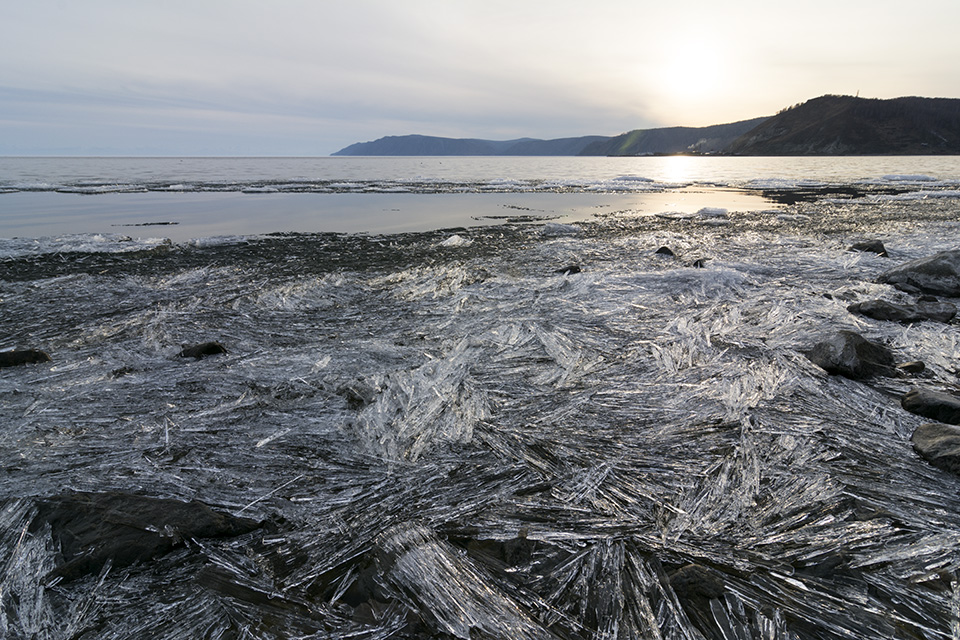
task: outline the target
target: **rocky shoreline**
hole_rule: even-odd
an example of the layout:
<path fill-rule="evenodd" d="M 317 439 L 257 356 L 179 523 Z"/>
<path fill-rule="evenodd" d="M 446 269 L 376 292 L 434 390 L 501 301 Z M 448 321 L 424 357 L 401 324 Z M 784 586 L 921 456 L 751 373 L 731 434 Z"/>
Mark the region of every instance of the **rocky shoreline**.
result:
<path fill-rule="evenodd" d="M 293 540 L 298 532 L 278 514 L 262 521 L 241 516 L 243 509 L 215 509 L 197 500 L 187 502 L 132 492 L 68 492 L 50 497 L 6 501 L 8 511 L 21 503 L 30 515 L 23 535 L 48 536 L 57 560 L 42 581 L 51 587 L 79 580 L 101 580 L 106 573 L 147 566 L 176 551 L 198 558 L 204 565 L 196 580 L 206 588 L 278 616 L 292 616 L 299 632 L 317 633 L 329 624 L 316 616 L 313 601 L 330 603 L 353 624 L 378 626 L 388 619 L 398 637 L 498 637 L 505 624 L 520 637 L 580 638 L 600 624 L 600 619 L 558 620 L 545 630 L 536 611 L 517 607 L 513 595 L 488 590 L 486 574 L 508 575 L 512 572 L 554 574 L 577 553 L 521 530 L 513 537 L 490 537 L 455 524 L 436 530 L 417 525 L 401 525 L 385 531 L 300 588 L 277 593 L 221 567 L 200 551 L 207 539 L 235 539 L 229 544 L 260 560 L 267 575 L 288 575 L 304 550 L 289 542 L 278 546 L 270 540 Z M 890 348 L 845 329 L 812 346 L 805 356 L 825 372 L 868 384 L 887 376 L 915 384 L 901 399 L 902 409 L 938 422 L 919 425 L 910 442 L 919 455 L 937 468 L 960 475 L 960 395 L 925 386 L 922 362 L 899 363 Z M 707 638 L 748 637 L 750 625 L 727 611 L 731 594 L 743 594 L 748 576 L 738 578 L 697 562 L 667 568 L 652 553 L 642 552 L 655 574 L 636 576 L 634 588 L 680 612 Z M 914 302 L 875 300 L 851 304 L 848 311 L 882 322 L 953 322 L 955 306 L 932 296 L 960 297 L 960 251 L 948 251 L 893 267 L 878 278 L 917 298 Z M 864 579 L 841 550 L 836 555 L 811 559 L 791 569 L 799 574 L 836 581 Z M 338 390 L 355 412 L 373 406 L 382 390 L 362 382 Z M 48 354 L 32 349 L 0 353 L 0 366 L 30 366 L 51 361 Z M 199 359 L 229 353 L 218 341 L 183 347 L 179 357 Z M 792 629 L 801 637 L 821 637 L 822 629 L 794 619 Z M 940 589 L 949 589 L 956 576 L 947 567 L 937 579 Z M 578 264 L 555 271 L 567 279 L 583 273 Z M 891 516 L 864 511 L 853 516 L 868 521 Z M 593 617 L 608 608 L 598 592 Z M 547 484 L 530 489 L 531 495 L 554 488 Z M 655 253 L 672 260 L 676 257 L 662 248 Z"/>
<path fill-rule="evenodd" d="M 165 637 L 557 638 L 576 640 L 606 636 L 735 638 L 946 637 L 958 571 L 955 532 L 960 530 L 957 451 L 954 276 L 960 256 L 943 238 L 909 237 L 863 223 L 861 212 L 830 218 L 837 208 L 801 205 L 782 216 L 715 212 L 709 217 L 604 220 L 594 224 L 469 229 L 396 237 L 275 237 L 198 252 L 175 248 L 158 255 L 67 257 L 16 261 L 2 286 L 6 315 L 24 338 L 20 350 L 3 352 L 5 497 L 0 510 L 1 621 L 6 634 L 80 638 Z M 883 211 L 852 205 L 903 224 L 897 207 Z"/>

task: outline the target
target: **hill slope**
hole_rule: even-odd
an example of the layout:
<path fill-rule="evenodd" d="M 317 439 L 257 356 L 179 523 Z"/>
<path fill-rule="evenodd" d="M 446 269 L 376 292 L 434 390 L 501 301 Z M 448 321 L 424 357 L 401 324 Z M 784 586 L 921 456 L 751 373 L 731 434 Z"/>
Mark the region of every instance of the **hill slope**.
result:
<path fill-rule="evenodd" d="M 700 127 L 676 127 L 636 130 L 588 145 L 579 155 L 622 156 L 681 153 L 685 152 L 714 153 L 722 151 L 736 139 L 766 121 L 767 117 L 763 117 L 733 123 Z"/>
<path fill-rule="evenodd" d="M 687 152 L 712 153 L 723 150 L 731 142 L 768 118 L 757 118 L 740 122 L 704 127 L 676 127 L 636 130 L 616 136 L 586 136 L 546 140 L 526 138 L 506 141 L 475 139 L 458 139 L 420 135 L 388 136 L 369 142 L 355 143 L 333 154 L 337 156 L 463 156 L 486 155 L 519 156 L 616 156 L 679 153 Z"/>
<path fill-rule="evenodd" d="M 434 156 L 457 155 L 497 155 L 510 146 L 521 141 L 495 141 L 476 139 L 457 139 L 418 135 L 406 135 L 404 136 L 387 136 L 374 141 L 353 144 L 332 154 L 336 156 L 374 156 L 415 155 Z"/>
<path fill-rule="evenodd" d="M 960 154 L 960 99 L 905 97 L 886 100 L 827 95 L 813 99 L 785 110 L 743 135 L 728 146 L 724 152 L 735 155 L 789 155 Z"/>
<path fill-rule="evenodd" d="M 459 139 L 418 135 L 384 137 L 374 141 L 353 144 L 331 155 L 338 156 L 441 156 L 512 155 L 540 156 L 561 155 L 576 155 L 588 144 L 609 138 L 601 136 L 589 136 L 547 140 L 525 138 L 506 141 L 498 141 L 478 139 Z"/>
<path fill-rule="evenodd" d="M 960 155 L 960 99 L 907 97 L 884 100 L 845 96 L 825 95 L 788 108 L 773 116 L 705 127 L 675 127 L 635 130 L 616 136 L 586 136 L 547 140 L 526 138 L 504 141 L 447 138 L 418 135 L 390 136 L 373 141 L 353 144 L 333 154 L 337 156 L 465 156 L 488 155 L 524 156 L 626 156 L 694 152 L 733 155 L 925 155 L 935 154 Z"/>

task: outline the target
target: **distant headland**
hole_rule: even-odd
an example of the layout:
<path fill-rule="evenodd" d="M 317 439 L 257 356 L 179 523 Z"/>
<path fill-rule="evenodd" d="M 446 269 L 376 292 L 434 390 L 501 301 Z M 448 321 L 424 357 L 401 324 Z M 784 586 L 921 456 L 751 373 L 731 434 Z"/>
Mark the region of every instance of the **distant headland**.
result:
<path fill-rule="evenodd" d="M 635 130 L 615 136 L 586 136 L 546 140 L 527 138 L 504 141 L 448 138 L 418 135 L 391 136 L 350 145 L 331 155 L 339 156 L 634 156 L 675 154 L 761 156 L 844 155 L 960 155 L 960 99 L 911 97 L 872 99 L 849 96 L 825 95 L 784 109 L 775 115 L 704 127 L 672 127 Z"/>

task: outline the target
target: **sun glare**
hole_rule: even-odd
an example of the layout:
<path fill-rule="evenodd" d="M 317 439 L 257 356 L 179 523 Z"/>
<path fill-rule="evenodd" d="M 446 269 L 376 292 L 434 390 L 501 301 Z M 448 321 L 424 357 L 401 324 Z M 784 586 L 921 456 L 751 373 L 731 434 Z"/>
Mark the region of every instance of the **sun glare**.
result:
<path fill-rule="evenodd" d="M 695 175 L 696 167 L 694 163 L 695 159 L 687 156 L 671 156 L 662 158 L 662 176 L 661 178 L 664 182 L 676 184 L 684 184 L 693 180 Z"/>
<path fill-rule="evenodd" d="M 723 69 L 721 59 L 722 55 L 720 50 L 705 42 L 695 41 L 679 41 L 670 48 L 659 66 L 658 83 L 664 98 L 683 101 L 706 97 L 716 92 L 721 86 Z"/>

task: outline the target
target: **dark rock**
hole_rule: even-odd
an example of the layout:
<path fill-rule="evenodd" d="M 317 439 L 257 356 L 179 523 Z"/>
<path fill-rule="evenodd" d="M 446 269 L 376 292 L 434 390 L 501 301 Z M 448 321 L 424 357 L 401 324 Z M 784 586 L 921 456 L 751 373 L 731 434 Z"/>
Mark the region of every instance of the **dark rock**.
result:
<path fill-rule="evenodd" d="M 207 356 L 219 354 L 226 354 L 227 350 L 220 343 L 211 341 L 192 346 L 186 347 L 177 355 L 180 357 L 192 357 L 199 360 Z"/>
<path fill-rule="evenodd" d="M 915 388 L 907 392 L 901 399 L 901 407 L 910 412 L 934 420 L 955 425 L 960 425 L 960 397 L 945 393 L 927 389 Z"/>
<path fill-rule="evenodd" d="M 359 410 L 373 403 L 380 393 L 380 389 L 376 386 L 362 379 L 357 379 L 337 389 L 337 394 L 345 398 L 347 402 L 348 407 L 353 410 Z"/>
<path fill-rule="evenodd" d="M 942 302 L 935 299 L 930 300 L 928 296 L 923 296 L 918 301 L 916 305 L 921 314 L 925 315 L 932 321 L 947 323 L 951 321 L 957 314 L 957 308 L 954 304 L 947 302 Z"/>
<path fill-rule="evenodd" d="M 874 240 L 870 241 L 866 241 L 853 244 L 850 248 L 851 251 L 868 252 L 875 253 L 881 256 L 888 256 L 887 252 L 882 242 L 878 240 Z"/>
<path fill-rule="evenodd" d="M 897 369 L 903 373 L 908 374 L 922 374 L 925 370 L 925 364 L 921 361 L 911 361 L 897 365 Z"/>
<path fill-rule="evenodd" d="M 505 567 L 514 567 L 529 562 L 537 546 L 534 541 L 529 540 L 524 536 L 501 541 L 495 540 L 473 540 L 468 543 L 467 550 L 472 556 L 476 557 L 489 564 L 498 565 Z"/>
<path fill-rule="evenodd" d="M 957 312 L 956 306 L 947 302 L 921 300 L 912 304 L 899 304 L 881 300 L 873 300 L 852 304 L 847 307 L 848 311 L 879 320 L 893 321 L 907 323 L 926 321 L 949 322 L 953 319 Z"/>
<path fill-rule="evenodd" d="M 722 598 L 724 593 L 724 583 L 715 572 L 699 564 L 688 564 L 668 576 L 670 585 L 677 597 L 684 611 L 690 620 L 708 640 L 723 640 L 725 636 L 717 625 L 716 620 L 711 610 L 710 601 Z"/>
<path fill-rule="evenodd" d="M 376 561 L 376 554 L 365 548 L 345 558 L 339 563 L 317 574 L 307 589 L 310 599 L 329 601 L 334 599 L 352 607 L 376 600 L 389 602 L 393 596 L 379 582 L 380 571 Z M 288 576 L 302 567 L 304 563 L 311 562 L 310 557 L 298 542 L 289 541 L 281 547 L 274 545 L 263 548 L 263 558 L 272 564 L 268 568 L 272 575 L 279 577 Z"/>
<path fill-rule="evenodd" d="M 15 350 L 0 352 L 0 368 L 52 361 L 49 355 L 42 351 L 31 349 Z"/>
<path fill-rule="evenodd" d="M 569 275 L 574 274 L 581 273 L 582 270 L 580 266 L 576 265 L 570 265 L 556 270 L 555 273 L 565 275 Z"/>
<path fill-rule="evenodd" d="M 952 425 L 937 423 L 928 423 L 919 426 L 913 433 L 912 441 L 915 451 L 925 460 L 937 467 L 956 474 L 960 474 L 960 427 Z"/>
<path fill-rule="evenodd" d="M 830 578 L 837 574 L 849 560 L 842 552 L 837 553 L 828 553 L 821 557 L 807 560 L 804 562 L 795 564 L 794 568 L 809 576 L 819 578 Z"/>
<path fill-rule="evenodd" d="M 763 197 L 778 204 L 793 205 L 799 203 L 807 203 L 816 202 L 827 197 L 840 197 L 848 199 L 857 199 L 862 198 L 867 194 L 863 188 L 849 185 L 825 185 L 812 187 L 792 187 L 781 189 L 766 189 L 762 191 Z"/>
<path fill-rule="evenodd" d="M 662 246 L 656 250 L 654 254 L 661 255 L 671 257 L 675 257 L 675 254 L 670 248 L 665 246 Z"/>
<path fill-rule="evenodd" d="M 340 598 L 348 605 L 356 607 L 364 602 L 368 602 L 384 596 L 383 591 L 377 581 L 378 572 L 374 562 L 365 560 L 354 569 L 354 580 Z"/>
<path fill-rule="evenodd" d="M 259 637 L 324 637 L 325 621 L 315 606 L 300 600 L 294 595 L 283 592 L 265 585 L 248 574 L 239 573 L 209 562 L 197 573 L 192 585 L 198 592 L 213 592 L 248 611 L 257 611 Z M 237 638 L 229 632 L 215 637 Z M 277 632 L 282 627 L 283 633 Z"/>
<path fill-rule="evenodd" d="M 862 379 L 877 375 L 894 375 L 894 359 L 892 353 L 885 346 L 869 341 L 853 331 L 839 331 L 836 335 L 815 345 L 806 355 L 809 360 L 833 375 L 840 375 L 853 379 Z"/>
<path fill-rule="evenodd" d="M 960 297 L 960 250 L 952 250 L 939 253 L 932 256 L 911 261 L 886 272 L 879 277 L 879 282 L 890 284 L 902 290 L 910 292 L 919 292 L 952 297 Z"/>
<path fill-rule="evenodd" d="M 705 268 L 706 266 L 707 259 L 703 258 L 699 258 L 701 259 L 696 259 L 692 264 L 693 269 L 694 268 L 699 268 L 697 269 Z"/>
<path fill-rule="evenodd" d="M 218 512 L 198 501 L 185 502 L 114 492 L 100 493 L 67 493 L 39 501 L 38 512 L 31 525 L 31 531 L 38 532 L 47 524 L 65 562 L 47 577 L 71 579 L 98 572 L 109 559 L 115 567 L 123 567 L 154 558 L 182 545 L 186 539 L 230 537 L 250 532 L 261 525 L 256 521 Z"/>
<path fill-rule="evenodd" d="M 689 564 L 669 575 L 670 585 L 680 598 L 684 599 L 695 598 L 714 599 L 721 598 L 724 593 L 724 583 L 713 571 L 699 564 Z"/>

